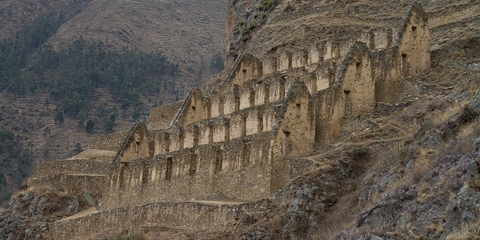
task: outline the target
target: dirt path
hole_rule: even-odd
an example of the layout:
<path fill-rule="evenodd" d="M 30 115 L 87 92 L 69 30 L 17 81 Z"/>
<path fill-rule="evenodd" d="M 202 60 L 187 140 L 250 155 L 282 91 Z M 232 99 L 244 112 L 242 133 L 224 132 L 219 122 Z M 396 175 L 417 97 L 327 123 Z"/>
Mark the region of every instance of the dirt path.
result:
<path fill-rule="evenodd" d="M 55 221 L 58 222 L 70 220 L 76 219 L 87 216 L 87 215 L 99 212 L 100 211 L 97 211 L 95 207 L 91 207 L 87 209 L 79 212 L 78 213 L 66 218 L 65 218 Z"/>

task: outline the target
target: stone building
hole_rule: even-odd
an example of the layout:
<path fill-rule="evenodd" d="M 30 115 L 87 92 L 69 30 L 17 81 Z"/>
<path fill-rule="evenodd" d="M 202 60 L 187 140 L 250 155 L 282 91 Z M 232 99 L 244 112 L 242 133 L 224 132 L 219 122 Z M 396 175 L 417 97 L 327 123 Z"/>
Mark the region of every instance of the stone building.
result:
<path fill-rule="evenodd" d="M 226 201 L 252 202 L 267 199 L 294 177 L 303 173 L 312 163 L 301 158 L 314 153 L 314 146 L 333 141 L 341 136 L 346 119 L 372 112 L 377 103 L 402 99 L 403 78 L 420 74 L 430 67 L 430 38 L 426 15 L 419 5 L 412 4 L 400 21 L 398 29 L 391 29 L 382 25 L 377 26 L 373 23 L 355 38 L 340 41 L 320 38 L 304 48 L 273 47 L 274 51 L 259 56 L 249 53 L 238 57 L 224 79 L 201 89 L 193 89 L 183 102 L 160 107 L 152 110 L 149 123 L 136 123 L 120 142 L 118 134 L 91 141 L 89 148 L 108 150 L 119 148 L 112 160 L 94 168 L 99 173 L 93 181 L 87 176 L 55 181 L 49 178 L 62 179 L 62 173 L 54 173 L 48 170 L 52 162 L 42 162 L 36 176 L 29 182 L 29 186 L 48 184 L 60 188 L 72 183 L 82 191 L 90 191 L 99 196 L 97 209 L 104 210 L 142 205 L 160 202 Z M 66 172 L 76 171 L 81 168 L 72 165 L 70 170 L 60 170 Z M 63 228 L 57 223 L 53 228 L 61 233 Z"/>

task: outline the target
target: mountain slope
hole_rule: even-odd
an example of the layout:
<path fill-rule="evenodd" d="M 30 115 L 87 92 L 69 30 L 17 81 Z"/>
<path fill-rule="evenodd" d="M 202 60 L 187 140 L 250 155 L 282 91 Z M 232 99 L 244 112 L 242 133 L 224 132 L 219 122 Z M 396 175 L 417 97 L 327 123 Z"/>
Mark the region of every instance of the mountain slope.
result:
<path fill-rule="evenodd" d="M 154 222 L 134 230 L 146 239 L 168 238 L 173 239 L 401 239 L 478 239 L 480 204 L 478 156 L 474 151 L 473 143 L 480 135 L 480 27 L 478 23 L 480 2 L 475 1 L 423 0 L 423 4 L 428 14 L 432 40 L 431 49 L 432 67 L 418 77 L 404 79 L 406 87 L 405 98 L 397 102 L 377 104 L 373 113 L 365 115 L 355 116 L 347 120 L 358 123 L 346 127 L 339 140 L 317 146 L 316 154 L 304 158 L 316 164 L 313 169 L 284 186 L 270 199 L 267 207 L 252 213 L 245 213 L 237 224 L 225 232 L 194 231 L 162 228 Z M 240 39 L 253 54 L 261 55 L 281 45 L 298 46 L 311 40 L 309 32 L 336 31 L 336 26 L 347 26 L 346 35 L 360 32 L 361 23 L 380 21 L 386 25 L 396 21 L 403 13 L 406 6 L 395 1 L 358 0 L 354 1 L 285 1 L 280 4 L 263 27 L 255 30 L 248 38 Z M 60 216 L 68 216 L 69 212 L 60 212 L 68 207 L 70 199 L 64 196 L 46 196 L 41 192 L 23 192 L 14 197 L 10 208 L 1 215 L 4 219 L 2 229 L 4 234 L 15 231 L 23 234 L 28 227 L 41 231 L 42 225 L 32 221 L 28 210 L 39 205 L 33 200 L 44 197 L 50 201 L 60 200 L 59 208 Z M 104 229 L 93 234 L 92 239 L 102 239 L 121 232 L 125 229 Z M 338 3 L 342 8 L 329 9 L 329 3 Z M 42 217 L 46 219 L 53 216 L 47 211 Z M 350 21 L 340 22 L 339 14 Z M 212 217 L 211 221 L 223 221 Z"/>
<path fill-rule="evenodd" d="M 125 46 L 134 47 L 147 52 L 159 50 L 165 53 L 169 60 L 178 64 L 183 75 L 178 79 L 188 86 L 186 92 L 191 87 L 200 85 L 212 72 L 208 67 L 214 56 L 219 54 L 223 56 L 223 26 L 222 22 L 226 11 L 226 1 L 216 1 L 212 0 L 204 1 L 146 1 L 124 0 L 118 1 L 96 0 L 87 8 L 60 28 L 58 32 L 49 42 L 56 46 L 61 46 L 81 36 L 87 40 L 103 41 L 110 48 L 119 50 Z"/>
<path fill-rule="evenodd" d="M 126 129 L 139 118 L 145 119 L 149 108 L 180 99 L 191 87 L 200 85 L 208 76 L 222 69 L 223 35 L 223 22 L 227 4 L 223 1 L 156 1 L 52 0 L 0 0 L 0 36 L 5 46 L 12 46 L 8 55 L 2 54 L 4 69 L 0 68 L 3 76 L 0 96 L 2 111 L 0 118 L 1 129 L 13 134 L 15 145 L 29 153 L 27 167 L 22 164 L 13 163 L 0 166 L 6 177 L 0 190 L 0 196 L 15 191 L 23 179 L 31 173 L 39 160 L 71 157 L 86 146 L 92 137 Z M 136 103 L 125 102 L 110 86 L 92 84 L 92 80 L 115 83 L 124 89 L 132 90 L 131 85 L 142 83 L 141 79 L 121 82 L 125 69 L 119 63 L 126 64 L 136 57 L 147 61 L 162 59 L 161 63 L 142 71 L 142 66 L 135 72 L 130 71 L 130 78 L 145 78 L 159 86 L 142 86 L 141 95 Z M 53 37 L 39 38 L 35 33 L 41 32 L 52 21 L 39 24 L 45 16 L 54 19 L 61 15 L 61 21 L 54 21 L 62 26 L 58 29 L 53 29 Z M 175 72 L 166 77 L 148 73 L 155 67 L 159 67 L 167 62 Z M 90 70 L 84 65 L 94 63 L 78 52 L 87 53 L 89 48 L 99 67 L 90 66 Z M 110 69 L 101 69 L 99 61 L 108 61 L 102 65 L 116 70 L 118 81 L 110 75 Z M 80 82 L 83 69 L 94 75 L 85 75 L 86 81 Z M 84 49 L 77 49 L 76 56 L 69 56 L 68 52 L 80 46 Z M 90 119 L 94 126 L 88 133 L 86 127 Z M 57 90 L 67 87 L 71 89 L 59 95 Z M 26 50 L 16 54 L 18 47 Z M 84 107 L 79 112 L 78 101 Z M 71 106 L 77 108 L 73 112 L 68 110 Z M 22 41 L 27 38 L 33 41 Z M 138 65 L 138 61 L 130 65 Z M 100 76 L 101 72 L 108 74 Z"/>

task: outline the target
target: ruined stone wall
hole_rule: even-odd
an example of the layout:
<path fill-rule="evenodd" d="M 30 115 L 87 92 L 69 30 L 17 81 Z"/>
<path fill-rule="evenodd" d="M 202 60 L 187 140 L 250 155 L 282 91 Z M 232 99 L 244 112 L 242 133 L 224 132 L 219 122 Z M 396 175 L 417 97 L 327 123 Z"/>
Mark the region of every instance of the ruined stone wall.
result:
<path fill-rule="evenodd" d="M 239 110 L 241 110 L 255 106 L 255 92 L 253 89 L 249 88 L 243 88 L 243 89 L 240 94 L 240 105 Z"/>
<path fill-rule="evenodd" d="M 307 87 L 305 83 L 300 81 L 295 81 L 291 86 L 287 95 L 286 103 L 282 107 L 281 112 L 281 116 L 278 120 L 280 123 L 276 125 L 275 130 L 276 137 L 275 142 L 276 151 L 282 151 L 275 154 L 279 156 L 294 157 L 305 156 L 311 154 L 313 150 L 314 136 L 314 114 L 313 107 L 310 102 L 310 95 Z"/>
<path fill-rule="evenodd" d="M 269 163 L 270 141 L 273 137 L 271 131 L 246 137 L 234 139 L 227 142 L 203 145 L 166 154 L 156 156 L 152 158 L 125 163 L 115 163 L 114 168 L 108 178 L 108 192 L 102 202 L 102 207 L 107 208 L 118 206 L 130 206 L 162 200 L 188 201 L 193 199 L 202 200 L 226 200 L 251 201 L 265 198 L 270 195 L 269 186 Z"/>
<path fill-rule="evenodd" d="M 333 87 L 320 91 L 313 95 L 312 96 L 313 105 L 315 114 L 315 142 L 320 143 L 327 143 L 334 139 L 337 139 L 340 135 L 341 127 L 340 129 L 341 120 L 343 117 L 345 103 L 343 95 L 343 91 L 340 86 L 333 86 Z"/>
<path fill-rule="evenodd" d="M 189 94 L 184 102 L 180 108 L 175 115 L 173 119 L 171 124 L 174 126 L 180 126 L 199 121 L 203 119 L 207 119 L 211 117 L 211 104 L 208 98 L 204 97 L 199 89 L 193 89 Z"/>
<path fill-rule="evenodd" d="M 292 53 L 288 51 L 284 50 L 283 50 L 278 54 L 277 65 L 277 72 L 281 72 L 292 68 Z"/>
<path fill-rule="evenodd" d="M 278 124 L 274 126 L 273 131 L 276 137 L 272 141 L 272 164 L 271 183 L 270 188 L 272 192 L 276 191 L 287 183 L 290 179 L 306 170 L 306 168 L 299 169 L 300 166 L 307 167 L 297 162 L 292 162 L 291 159 L 313 154 L 313 146 L 315 138 L 314 110 L 309 92 L 305 83 L 300 81 L 294 81 L 291 85 L 286 97 L 285 102 L 282 107 Z"/>
<path fill-rule="evenodd" d="M 255 94 L 254 105 L 257 106 L 259 106 L 270 103 L 269 102 L 269 86 L 263 82 L 258 84 L 254 87 Z"/>
<path fill-rule="evenodd" d="M 192 148 L 198 146 L 199 133 L 199 129 L 198 125 L 194 124 L 192 124 L 185 127 L 183 143 L 184 148 Z"/>
<path fill-rule="evenodd" d="M 159 201 L 202 199 L 251 201 L 270 196 L 271 192 L 285 184 L 294 173 L 299 171 L 306 162 L 291 163 L 290 159 L 312 154 L 314 143 L 324 143 L 340 138 L 343 117 L 373 112 L 376 101 L 396 98 L 399 94 L 401 76 L 411 71 L 410 64 L 427 61 L 422 54 L 415 55 L 428 39 L 428 29 L 424 30 L 419 13 L 413 10 L 405 22 L 406 33 L 400 34 L 396 46 L 389 48 L 391 43 L 389 29 L 367 30 L 358 38 L 366 43 L 355 42 L 351 39 L 316 43 L 307 49 L 280 47 L 274 55 L 263 58 L 263 62 L 251 55 L 245 55 L 237 63 L 223 86 L 217 86 L 213 89 L 193 90 L 182 105 L 169 128 L 156 132 L 151 136 L 144 134 L 148 140 L 138 140 L 136 135 L 126 142 L 122 153 L 125 157 L 114 163 L 108 178 L 108 192 L 104 200 L 104 208 L 119 206 L 129 206 Z"/>
<path fill-rule="evenodd" d="M 269 102 L 273 102 L 282 101 L 285 97 L 286 90 L 285 89 L 285 80 L 281 78 L 280 79 L 269 84 Z"/>
<path fill-rule="evenodd" d="M 154 146 L 154 155 L 158 155 L 198 146 L 213 143 L 228 141 L 232 139 L 239 138 L 254 134 L 272 130 L 279 113 L 281 102 L 277 102 L 265 104 L 251 108 L 240 110 L 230 114 L 214 118 L 193 123 L 184 127 L 173 127 L 155 133 L 153 138 Z"/>
<path fill-rule="evenodd" d="M 230 139 L 240 138 L 246 136 L 246 122 L 245 118 L 243 114 L 233 114 L 230 119 Z"/>
<path fill-rule="evenodd" d="M 162 106 L 151 109 L 150 112 L 148 127 L 148 130 L 158 130 L 168 128 L 178 110 L 183 104 L 183 102 L 178 102 L 174 103 L 168 104 Z"/>
<path fill-rule="evenodd" d="M 262 62 L 263 68 L 263 74 L 266 75 L 272 74 L 277 72 L 277 59 L 276 57 L 272 57 L 268 56 L 270 57 L 265 57 Z"/>
<path fill-rule="evenodd" d="M 403 20 L 404 21 L 394 44 L 394 46 L 398 47 L 399 55 L 399 59 L 401 63 L 401 70 L 403 75 L 415 76 L 426 70 L 430 67 L 430 45 L 431 39 L 428 27 L 427 15 L 421 8 L 421 7 L 415 4 L 409 10 Z"/>
<path fill-rule="evenodd" d="M 315 64 L 323 61 L 323 55 L 322 57 L 323 52 L 323 48 L 319 47 L 317 44 L 313 44 L 310 48 L 308 54 L 308 64 Z"/>
<path fill-rule="evenodd" d="M 115 161 L 125 162 L 129 162 L 139 158 L 144 158 L 149 157 L 153 155 L 154 146 L 146 126 L 144 123 L 137 123 L 133 128 L 129 136 L 125 140 L 122 148 L 117 154 L 114 160 Z"/>
<path fill-rule="evenodd" d="M 211 117 L 213 118 L 224 115 L 225 104 L 224 99 L 225 98 L 218 96 L 216 96 L 211 99 Z"/>
<path fill-rule="evenodd" d="M 379 50 L 387 49 L 392 47 L 393 43 L 393 33 L 392 29 L 386 28 L 378 28 L 373 30 L 374 45 L 374 49 Z"/>
<path fill-rule="evenodd" d="M 224 114 L 229 114 L 239 110 L 240 104 L 240 97 L 235 95 L 233 95 L 225 97 Z"/>
<path fill-rule="evenodd" d="M 101 196 L 105 192 L 106 188 L 106 175 L 86 174 L 67 174 L 57 173 L 38 177 L 30 178 L 27 183 L 28 188 L 31 189 L 53 188 L 56 191 L 60 192 L 79 193 L 83 193 L 87 190 L 97 196 Z"/>
<path fill-rule="evenodd" d="M 218 118 L 213 121 L 213 142 L 216 143 L 220 142 L 229 141 L 231 136 L 230 135 L 230 119 L 226 118 Z"/>
<path fill-rule="evenodd" d="M 309 60 L 308 53 L 306 50 L 297 50 L 293 52 L 292 61 L 292 68 L 304 67 L 305 66 L 308 64 L 308 58 Z"/>
<path fill-rule="evenodd" d="M 340 69 L 339 76 L 334 84 L 341 86 L 345 103 L 344 116 L 355 116 L 360 114 L 364 114 L 372 112 L 375 106 L 375 87 L 374 80 L 372 76 L 371 59 L 369 50 L 365 43 L 356 42 L 356 43 L 352 45 L 350 51 L 347 55 Z"/>
<path fill-rule="evenodd" d="M 38 177 L 45 176 L 50 174 L 59 173 L 84 174 L 107 174 L 109 169 L 108 162 L 102 161 L 82 159 L 69 159 L 65 160 L 44 161 L 40 162 L 35 173 L 34 177 Z"/>
<path fill-rule="evenodd" d="M 243 215 L 269 206 L 267 201 L 244 204 L 219 205 L 214 203 L 176 202 L 168 202 L 156 203 L 128 208 L 119 208 L 93 213 L 81 218 L 72 219 L 59 221 L 49 224 L 48 230 L 51 235 L 52 239 L 65 240 L 78 239 L 78 240 L 91 238 L 92 234 L 108 232 L 112 236 L 116 236 L 121 234 L 125 230 L 132 234 L 137 234 L 139 230 L 153 222 L 158 226 L 170 229 L 181 229 L 199 231 L 224 232 L 233 228 L 241 220 Z"/>
<path fill-rule="evenodd" d="M 380 51 L 372 53 L 372 71 L 375 82 L 375 89 L 376 101 L 380 102 L 397 101 L 403 97 L 403 77 L 413 76 L 417 75 L 426 70 L 430 67 L 430 41 L 431 41 L 426 14 L 417 4 L 413 4 L 409 9 L 403 18 L 401 26 L 396 35 L 393 47 Z"/>
<path fill-rule="evenodd" d="M 396 47 L 372 53 L 372 75 L 374 79 L 375 83 L 375 98 L 376 102 L 385 102 L 394 101 L 402 97 L 402 90 L 403 85 L 401 70 L 401 65 L 398 55 L 398 51 Z"/>
<path fill-rule="evenodd" d="M 213 142 L 213 132 L 212 123 L 208 121 L 202 121 L 202 122 L 198 124 L 199 130 L 199 145 L 204 145 L 209 144 Z"/>
<path fill-rule="evenodd" d="M 111 151 L 118 151 L 125 139 L 127 134 L 127 132 L 123 132 L 119 133 L 116 133 L 102 136 L 91 139 L 88 146 L 89 149 L 97 149 Z"/>
<path fill-rule="evenodd" d="M 243 56 L 239 65 L 234 71 L 231 82 L 234 84 L 241 84 L 245 81 L 247 81 L 254 77 L 261 76 L 263 75 L 263 69 L 262 62 L 258 59 L 251 55 L 248 54 Z"/>

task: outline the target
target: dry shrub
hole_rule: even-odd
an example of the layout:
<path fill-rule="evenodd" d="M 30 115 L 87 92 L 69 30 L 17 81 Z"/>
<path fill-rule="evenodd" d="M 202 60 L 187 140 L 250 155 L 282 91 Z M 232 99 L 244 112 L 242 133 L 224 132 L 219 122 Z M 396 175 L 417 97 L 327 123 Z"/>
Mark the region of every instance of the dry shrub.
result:
<path fill-rule="evenodd" d="M 301 212 L 295 215 L 295 221 L 293 222 L 291 222 L 291 224 L 294 230 L 295 235 L 296 235 L 302 239 L 305 239 L 309 232 L 310 228 L 310 223 L 308 215 L 305 213 Z"/>
<path fill-rule="evenodd" d="M 367 148 L 363 147 L 353 150 L 351 153 L 351 159 L 350 167 L 352 168 L 354 175 L 358 175 L 364 172 L 366 165 L 364 164 L 370 160 L 370 150 Z"/>
<path fill-rule="evenodd" d="M 147 239 L 143 236 L 138 234 L 130 235 L 128 230 L 124 230 L 122 233 L 122 234 L 112 238 L 109 238 L 109 240 L 145 240 Z"/>
<path fill-rule="evenodd" d="M 339 139 L 341 135 L 341 128 L 339 124 L 337 123 L 336 123 L 332 124 L 331 138 L 332 137 L 334 139 Z"/>
<path fill-rule="evenodd" d="M 355 149 L 352 154 L 352 158 L 354 162 L 363 162 L 368 160 L 369 158 L 369 149 L 367 148 L 358 148 L 360 149 Z"/>
<path fill-rule="evenodd" d="M 415 183 L 419 183 L 426 177 L 426 173 L 429 168 L 430 164 L 430 157 L 433 152 L 434 154 L 433 150 L 429 149 L 428 150 L 420 149 L 418 158 L 416 158 L 413 171 L 412 174 L 412 178 L 414 182 Z"/>
<path fill-rule="evenodd" d="M 448 235 L 447 234 L 446 240 L 458 240 L 475 239 L 479 239 L 480 237 L 478 230 L 480 226 L 480 220 L 476 220 L 478 221 L 468 224 L 462 224 L 460 229 Z"/>
<path fill-rule="evenodd" d="M 478 117 L 479 115 L 478 113 L 469 107 L 467 106 L 465 106 L 460 113 L 457 119 L 458 124 L 461 126 L 462 126 L 469 123 Z"/>
<path fill-rule="evenodd" d="M 269 228 L 271 236 L 275 239 L 281 234 L 284 223 L 283 221 L 283 217 L 279 215 L 276 215 L 267 222 L 268 230 Z"/>
<path fill-rule="evenodd" d="M 439 127 L 440 133 L 441 136 L 443 140 L 452 139 L 456 137 L 459 132 L 461 127 L 466 125 L 470 123 L 477 118 L 480 114 L 478 113 L 467 105 L 463 105 L 465 106 L 457 113 L 455 118 L 450 118 L 450 120 L 444 123 Z"/>
<path fill-rule="evenodd" d="M 440 127 L 440 134 L 443 140 L 445 140 L 450 139 L 455 137 L 459 130 L 459 127 L 457 123 L 455 122 L 449 121 L 445 123 Z"/>

